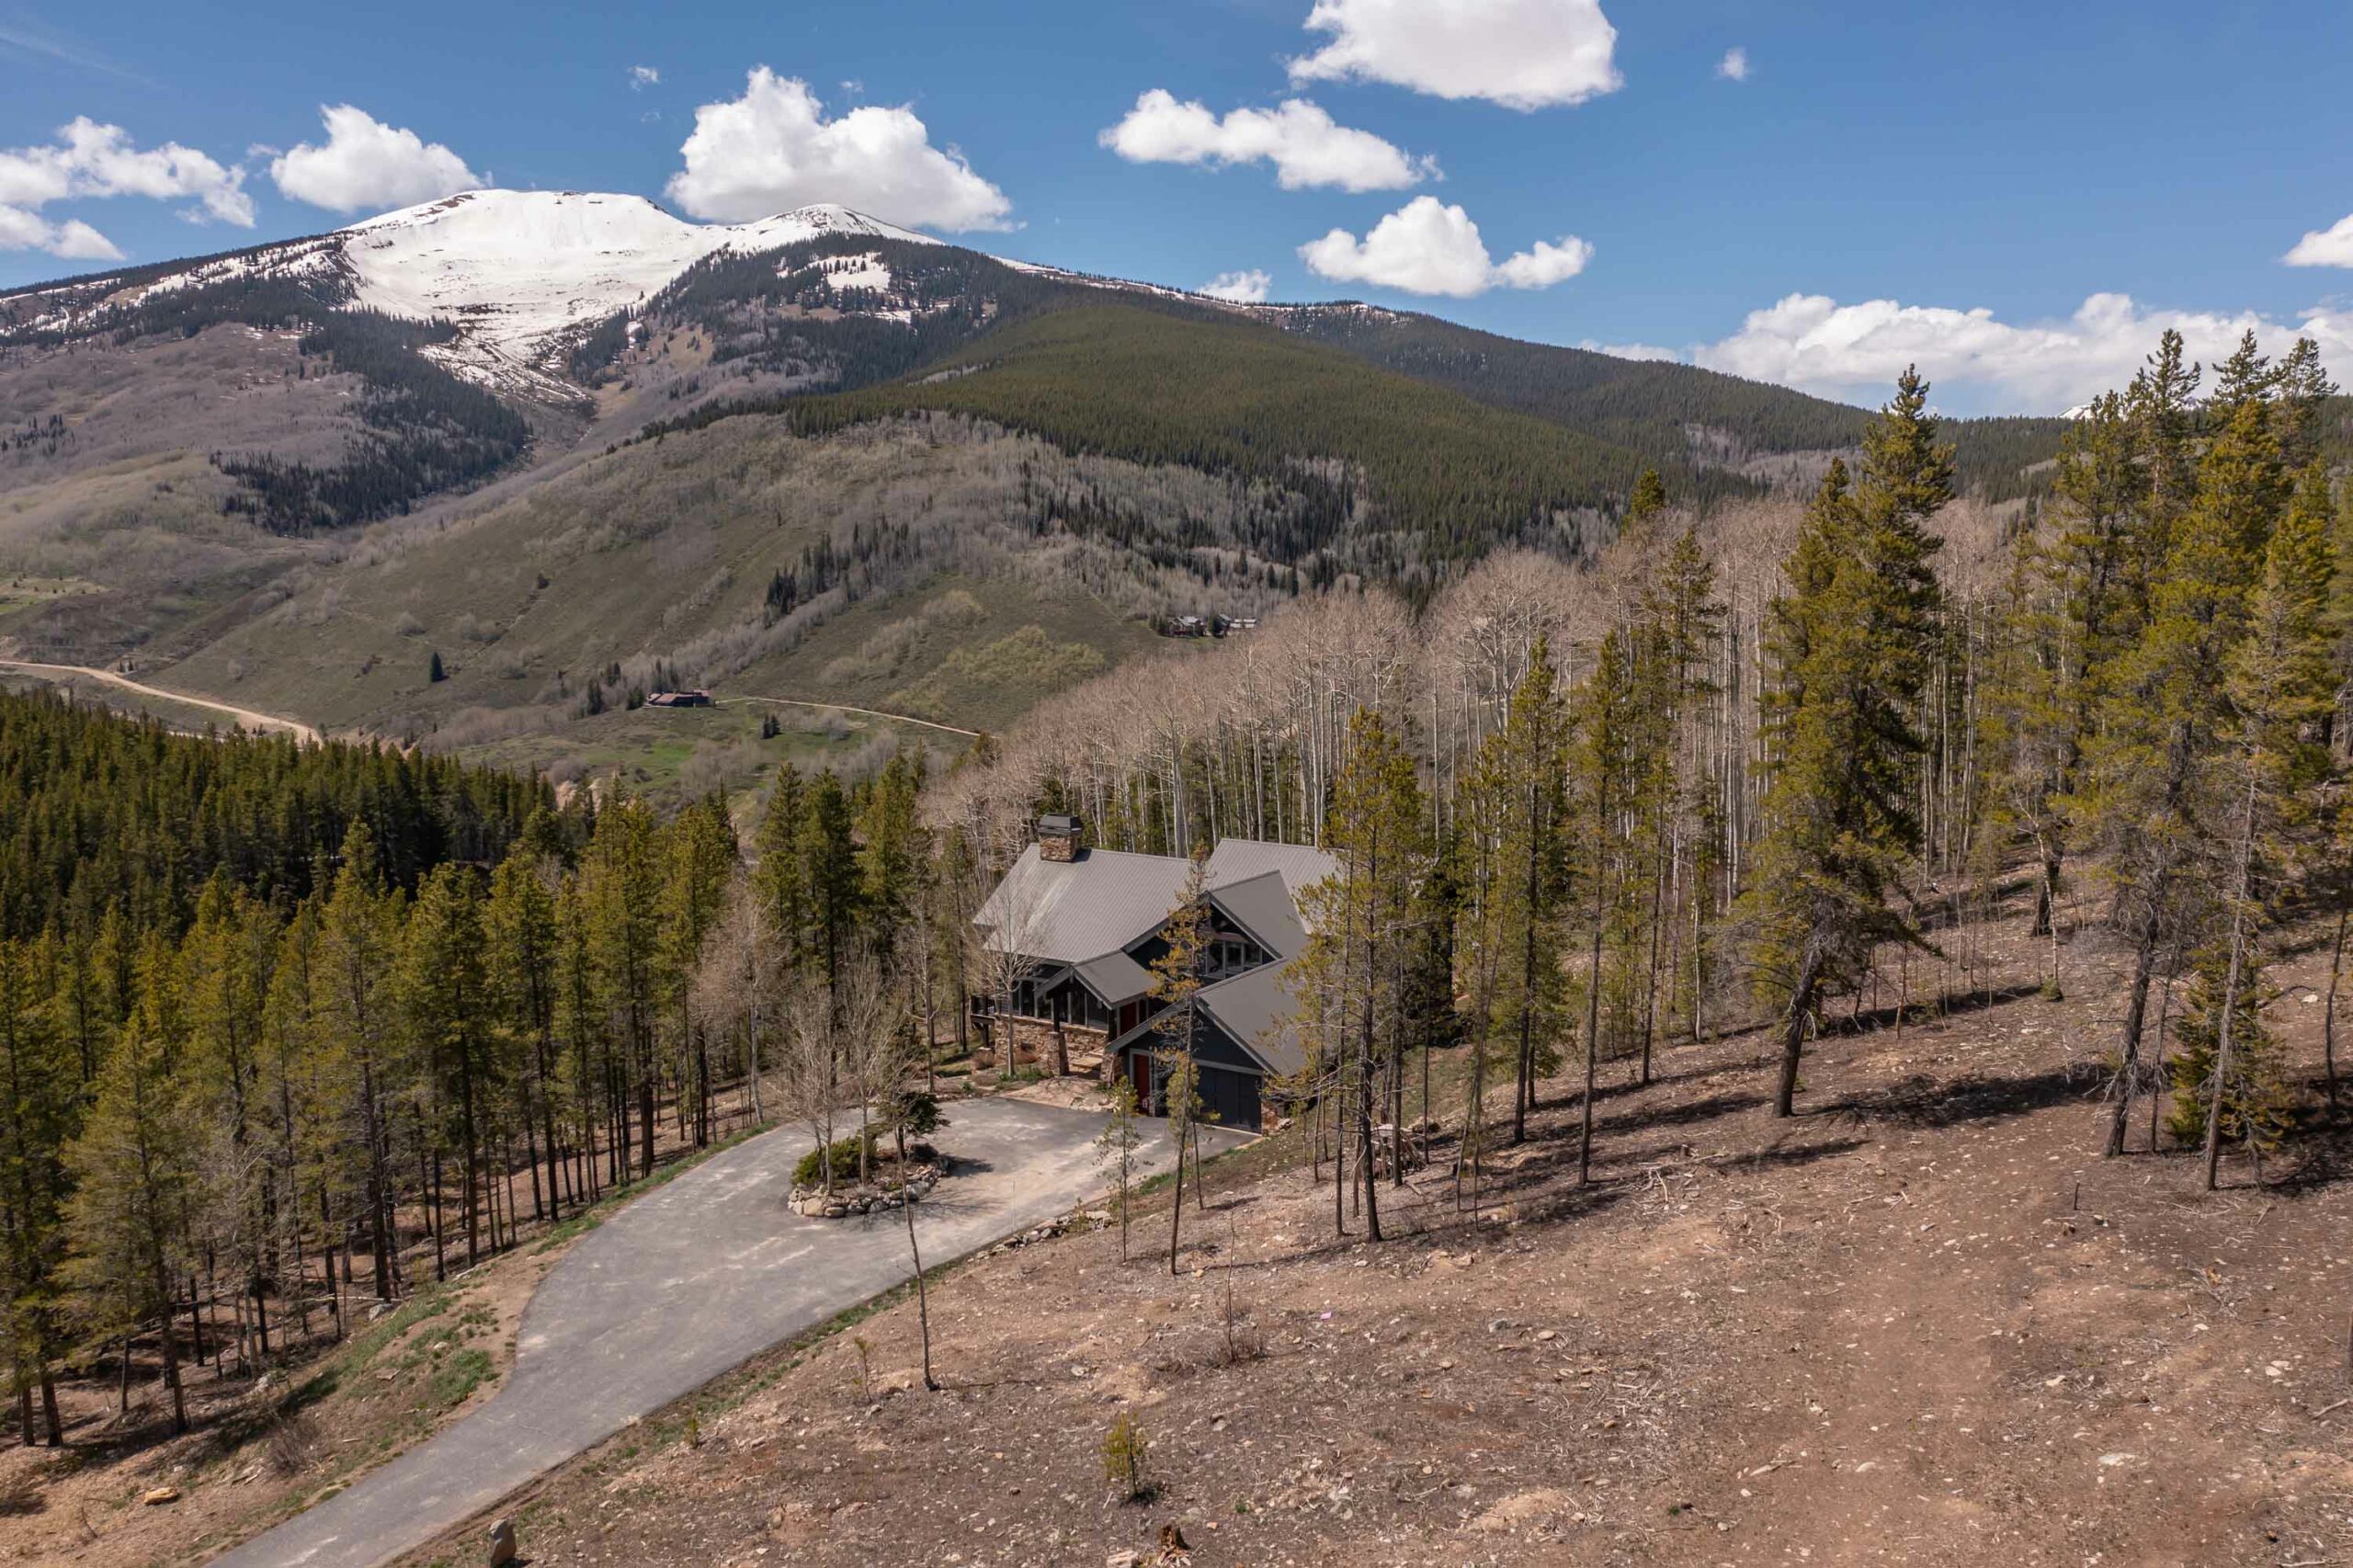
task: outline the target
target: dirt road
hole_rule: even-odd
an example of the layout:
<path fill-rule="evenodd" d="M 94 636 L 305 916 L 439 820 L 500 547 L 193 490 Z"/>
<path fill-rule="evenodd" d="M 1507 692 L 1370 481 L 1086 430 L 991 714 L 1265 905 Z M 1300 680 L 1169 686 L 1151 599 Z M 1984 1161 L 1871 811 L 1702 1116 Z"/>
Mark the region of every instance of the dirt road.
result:
<path fill-rule="evenodd" d="M 318 744 L 323 738 L 315 728 L 292 719 L 247 709 L 210 699 L 158 687 L 103 668 L 0 658 L 0 670 L 17 670 L 39 675 L 69 677 L 87 677 L 137 694 L 217 712 L 255 730 L 290 733 L 305 744 Z"/>

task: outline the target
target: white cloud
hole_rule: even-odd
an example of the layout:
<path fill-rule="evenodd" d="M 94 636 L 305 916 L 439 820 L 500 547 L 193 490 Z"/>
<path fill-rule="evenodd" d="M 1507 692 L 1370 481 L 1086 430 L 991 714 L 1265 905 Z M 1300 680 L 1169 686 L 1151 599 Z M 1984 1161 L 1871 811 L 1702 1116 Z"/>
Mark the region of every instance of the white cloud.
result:
<path fill-rule="evenodd" d="M 242 189 L 244 170 L 224 165 L 202 152 L 172 142 L 146 150 L 137 149 L 123 128 L 79 117 L 59 130 L 52 144 L 0 151 L 0 203 L 26 210 L 63 199 L 137 197 L 162 199 L 195 197 L 199 204 L 188 212 L 199 222 L 216 220 L 248 228 L 256 222 L 253 199 Z M 105 244 L 86 223 L 50 224 L 57 233 L 74 232 L 78 244 Z M 53 253 L 86 256 L 112 254 L 110 245 L 105 252 L 88 248 Z"/>
<path fill-rule="evenodd" d="M 1260 303 L 1268 299 L 1272 282 L 1271 274 L 1266 270 L 1254 268 L 1222 273 L 1200 288 L 1199 292 L 1209 297 L 1238 303 Z"/>
<path fill-rule="evenodd" d="M 1334 36 L 1317 52 L 1289 63 L 1293 80 L 1376 80 L 1450 99 L 1479 98 L 1523 110 L 1578 103 L 1619 89 L 1624 80 L 1614 65 L 1615 31 L 1597 0 L 1317 0 L 1304 26 Z"/>
<path fill-rule="evenodd" d="M 1739 83 L 1747 81 L 1750 74 L 1750 63 L 1745 47 L 1735 46 L 1728 50 L 1718 64 L 1716 74 L 1719 78 Z"/>
<path fill-rule="evenodd" d="M 2326 230 L 2307 233 L 2283 259 L 2290 266 L 2353 267 L 2353 215 L 2349 215 Z"/>
<path fill-rule="evenodd" d="M 0 250 L 39 250 L 62 258 L 108 260 L 121 259 L 123 254 L 98 231 L 78 219 L 51 223 L 35 212 L 18 207 L 0 205 Z"/>
<path fill-rule="evenodd" d="M 1565 236 L 1557 244 L 1539 241 L 1528 251 L 1512 256 L 1495 268 L 1496 280 L 1510 287 L 1530 290 L 1548 288 L 1575 277 L 1589 264 L 1595 249 L 1590 243 L 1574 236 Z"/>
<path fill-rule="evenodd" d="M 2315 310 L 2298 324 L 2273 323 L 2254 312 L 2222 313 L 2149 309 L 2119 293 L 2096 293 L 2063 321 L 2022 325 L 2004 323 L 1987 310 L 1905 305 L 1887 299 L 1842 305 L 1826 297 L 1794 294 L 1747 316 L 1737 333 L 1694 349 L 1689 358 L 1703 367 L 1863 403 L 1877 402 L 1909 364 L 1938 384 L 1939 400 L 1949 405 L 2006 412 L 2057 413 L 2126 384 L 2166 328 L 2181 331 L 2189 356 L 2211 363 L 2226 356 L 2248 329 L 2282 350 L 2295 335 L 2313 337 L 2330 365 L 2353 365 L 2353 317 Z"/>
<path fill-rule="evenodd" d="M 415 205 L 485 184 L 454 151 L 440 143 L 426 143 L 414 131 L 384 125 L 363 110 L 348 104 L 319 109 L 328 137 L 324 146 L 302 142 L 273 160 L 269 170 L 280 192 L 287 197 L 345 213 L 366 209 L 385 210 Z"/>
<path fill-rule="evenodd" d="M 923 121 L 907 107 L 861 106 L 830 120 L 805 81 L 778 76 L 764 65 L 751 72 L 742 98 L 699 107 L 694 130 L 681 148 L 685 166 L 668 182 L 667 194 L 695 217 L 740 222 L 816 202 L 844 203 L 893 222 L 954 231 L 1006 228 L 1011 204 L 1002 190 L 975 173 L 956 148 L 933 148 Z"/>
<path fill-rule="evenodd" d="M 632 90 L 642 90 L 646 87 L 658 85 L 662 81 L 659 68 L 640 64 L 630 67 L 628 80 Z"/>
<path fill-rule="evenodd" d="M 1284 189 L 1335 186 L 1354 192 L 1407 187 L 1438 174 L 1435 159 L 1410 155 L 1378 135 L 1337 125 L 1326 111 L 1308 100 L 1288 99 L 1275 109 L 1236 108 L 1221 119 L 1199 101 L 1180 101 L 1163 88 L 1143 92 L 1126 118 L 1099 135 L 1099 143 L 1131 162 L 1232 165 L 1270 161 Z"/>
<path fill-rule="evenodd" d="M 1370 283 L 1421 294 L 1470 298 L 1496 286 L 1532 289 L 1548 287 L 1577 275 L 1590 261 L 1594 247 L 1573 235 L 1537 244 L 1497 264 L 1493 262 L 1477 228 L 1463 208 L 1424 195 L 1381 220 L 1362 240 L 1340 228 L 1299 248 L 1299 255 L 1317 276 L 1336 281 Z"/>

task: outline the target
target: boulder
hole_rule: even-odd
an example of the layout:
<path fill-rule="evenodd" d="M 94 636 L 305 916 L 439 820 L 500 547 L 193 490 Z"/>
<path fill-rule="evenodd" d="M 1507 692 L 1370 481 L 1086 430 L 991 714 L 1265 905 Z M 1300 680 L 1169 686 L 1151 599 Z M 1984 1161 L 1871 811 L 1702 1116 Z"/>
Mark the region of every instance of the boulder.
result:
<path fill-rule="evenodd" d="M 182 1494 L 177 1488 L 168 1485 L 161 1485 L 149 1490 L 141 1496 L 142 1505 L 152 1506 L 166 1505 L 178 1501 Z"/>
<path fill-rule="evenodd" d="M 489 1568 L 507 1568 L 517 1562 L 517 1545 L 516 1530 L 512 1520 L 502 1518 L 494 1523 L 491 1532 L 489 1545 Z"/>

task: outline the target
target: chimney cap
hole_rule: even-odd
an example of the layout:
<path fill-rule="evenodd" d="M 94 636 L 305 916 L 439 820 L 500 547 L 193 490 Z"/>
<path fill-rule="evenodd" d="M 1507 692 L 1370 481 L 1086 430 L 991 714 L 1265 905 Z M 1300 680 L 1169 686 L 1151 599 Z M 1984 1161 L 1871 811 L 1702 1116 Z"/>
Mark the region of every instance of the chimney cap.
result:
<path fill-rule="evenodd" d="M 1061 836 L 1079 835 L 1083 827 L 1082 819 L 1075 815 L 1064 813 L 1050 813 L 1040 816 L 1037 823 L 1038 831 L 1042 835 Z"/>

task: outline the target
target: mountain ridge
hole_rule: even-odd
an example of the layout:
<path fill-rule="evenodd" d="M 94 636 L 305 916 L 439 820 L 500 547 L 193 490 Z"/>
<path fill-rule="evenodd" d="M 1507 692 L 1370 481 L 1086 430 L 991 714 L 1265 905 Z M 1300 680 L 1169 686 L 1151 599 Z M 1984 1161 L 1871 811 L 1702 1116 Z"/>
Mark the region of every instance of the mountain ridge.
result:
<path fill-rule="evenodd" d="M 1695 509 L 1792 491 L 1860 433 L 1864 413 L 1759 382 L 1513 340 L 1366 302 L 1260 307 L 991 256 L 827 206 L 738 224 L 692 225 L 642 198 L 574 192 L 470 192 L 319 234 L 190 260 L 112 269 L 0 295 L 0 400 L 25 422 L 0 434 L 0 565 L 46 585 L 0 600 L 0 651 L 54 663 L 137 663 L 177 686 L 333 725 L 549 759 L 648 691 L 676 681 L 909 710 L 971 727 L 998 727 L 1069 680 L 1131 656 L 1177 613 L 1260 614 L 1317 589 L 1380 582 L 1417 599 L 1499 547 L 1582 557 L 1604 540 L 1644 467 Z"/>

